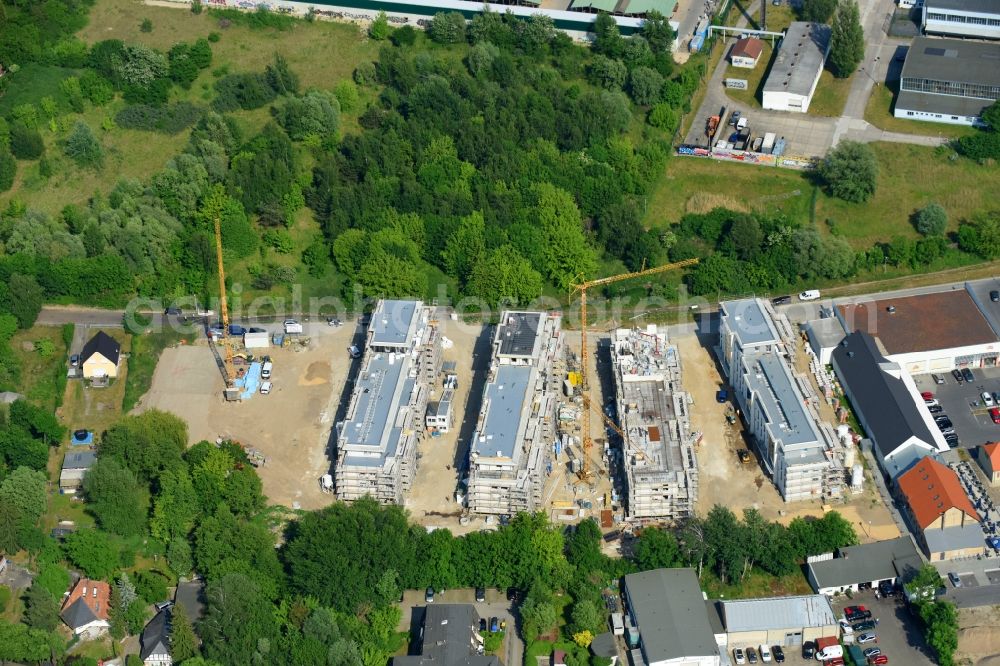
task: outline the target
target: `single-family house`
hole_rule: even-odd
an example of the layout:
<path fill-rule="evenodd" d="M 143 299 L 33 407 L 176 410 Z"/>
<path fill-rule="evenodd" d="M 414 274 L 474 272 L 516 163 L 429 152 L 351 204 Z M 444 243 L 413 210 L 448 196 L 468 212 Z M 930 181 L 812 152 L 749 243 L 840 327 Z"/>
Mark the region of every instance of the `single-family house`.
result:
<path fill-rule="evenodd" d="M 85 345 L 81 354 L 81 363 L 83 370 L 83 378 L 88 379 L 112 379 L 118 377 L 118 368 L 120 360 L 120 344 L 113 338 L 102 331 L 98 331 Z"/>
<path fill-rule="evenodd" d="M 1000 442 L 994 442 L 979 446 L 976 451 L 978 463 L 984 472 L 991 486 L 996 486 L 1000 485 Z"/>
<path fill-rule="evenodd" d="M 949 467 L 929 456 L 921 460 L 898 478 L 897 485 L 905 501 L 905 514 L 918 543 L 930 561 L 936 561 L 977 555 L 983 552 L 985 540 L 977 511 L 963 488 L 956 472 Z"/>
<path fill-rule="evenodd" d="M 140 635 L 140 656 L 145 666 L 172 666 L 173 662 L 170 652 L 171 609 L 167 607 L 162 609 L 147 624 Z"/>
<path fill-rule="evenodd" d="M 94 464 L 97 458 L 96 452 L 89 450 L 79 450 L 71 449 L 65 454 L 60 475 L 60 489 L 71 494 L 81 487 L 86 473 Z"/>
<path fill-rule="evenodd" d="M 109 620 L 110 588 L 107 582 L 93 580 L 81 577 L 73 587 L 63 603 L 60 617 L 73 630 L 74 634 L 85 640 L 95 639 L 105 634 L 110 626 Z"/>
<path fill-rule="evenodd" d="M 756 67 L 759 59 L 763 52 L 764 44 L 760 39 L 753 37 L 746 37 L 738 40 L 733 47 L 730 53 L 730 59 L 731 63 L 734 67 L 747 68 L 751 69 Z"/>

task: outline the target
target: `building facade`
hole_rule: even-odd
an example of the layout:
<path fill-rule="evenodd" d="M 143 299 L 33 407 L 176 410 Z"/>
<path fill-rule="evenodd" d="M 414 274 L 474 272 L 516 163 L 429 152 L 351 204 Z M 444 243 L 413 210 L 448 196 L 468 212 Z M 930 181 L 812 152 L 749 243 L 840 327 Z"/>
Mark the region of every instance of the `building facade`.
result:
<path fill-rule="evenodd" d="M 925 457 L 905 473 L 898 478 L 897 484 L 905 506 L 904 514 L 918 543 L 929 560 L 936 561 L 980 555 L 984 552 L 985 538 L 981 527 L 979 515 L 962 486 L 957 474 L 953 469 L 931 457 Z"/>
<path fill-rule="evenodd" d="M 764 48 L 764 42 L 756 37 L 747 37 L 737 40 L 730 53 L 730 62 L 735 67 L 752 69 L 756 67 L 759 59 L 763 52 Z"/>
<path fill-rule="evenodd" d="M 555 374 L 555 365 L 562 352 L 561 316 L 553 313 L 504 311 L 493 340 L 492 360 L 474 435 L 470 446 L 467 505 L 470 511 L 479 514 L 512 515 L 520 511 L 535 511 L 541 508 L 544 481 L 550 470 L 550 454 L 555 433 L 555 415 L 561 379 Z"/>
<path fill-rule="evenodd" d="M 721 303 L 719 354 L 722 367 L 733 390 L 733 395 L 764 467 L 784 499 L 789 502 L 839 495 L 845 490 L 847 453 L 830 425 L 820 419 L 815 406 L 817 399 L 806 379 L 793 373 L 794 336 L 790 324 L 761 299 L 745 299 Z"/>
<path fill-rule="evenodd" d="M 792 22 L 778 46 L 778 51 L 763 87 L 762 104 L 764 109 L 807 113 L 819 81 L 830 46 L 830 27 L 819 23 Z"/>
<path fill-rule="evenodd" d="M 661 520 L 676 521 L 693 515 L 698 485 L 698 474 L 688 411 L 689 395 L 682 389 L 681 360 L 676 346 L 668 344 L 666 332 L 652 325 L 644 329 L 618 329 L 614 333 L 611 355 L 616 391 L 617 408 L 624 437 L 623 456 L 626 478 L 626 513 L 631 520 Z"/>
<path fill-rule="evenodd" d="M 829 596 L 858 591 L 863 588 L 874 589 L 885 582 L 894 586 L 905 584 L 925 564 L 911 536 L 903 535 L 898 538 L 842 548 L 837 551 L 807 558 L 806 571 L 808 579 L 815 592 Z"/>
<path fill-rule="evenodd" d="M 818 594 L 782 597 L 716 601 L 715 607 L 720 616 L 726 634 L 727 648 L 773 645 L 794 648 L 801 646 L 804 642 L 813 641 L 826 636 L 839 636 L 839 630 L 836 618 L 828 597 Z"/>
<path fill-rule="evenodd" d="M 1000 5 L 992 0 L 927 0 L 923 3 L 922 16 L 923 33 L 980 39 L 1000 39 Z"/>
<path fill-rule="evenodd" d="M 102 331 L 98 331 L 85 345 L 81 352 L 81 365 L 84 379 L 112 379 L 117 378 L 120 356 L 120 344 L 113 338 Z"/>
<path fill-rule="evenodd" d="M 379 300 L 372 315 L 360 372 L 351 397 L 345 420 L 337 424 L 335 477 L 335 491 L 338 499 L 351 501 L 367 495 L 385 504 L 401 504 L 412 483 L 416 468 L 416 448 L 425 430 L 424 424 L 428 395 L 441 365 L 441 337 L 431 308 L 418 301 Z"/>
<path fill-rule="evenodd" d="M 976 460 L 986 476 L 988 481 L 992 486 L 996 486 L 1000 485 L 1000 443 L 996 442 L 980 445 L 976 451 Z"/>
<path fill-rule="evenodd" d="M 971 126 L 981 124 L 982 111 L 1000 98 L 1000 68 L 996 64 L 1000 54 L 1000 44 L 941 38 L 916 37 L 907 52 L 900 79 L 900 91 L 894 107 L 894 116 L 898 118 Z"/>

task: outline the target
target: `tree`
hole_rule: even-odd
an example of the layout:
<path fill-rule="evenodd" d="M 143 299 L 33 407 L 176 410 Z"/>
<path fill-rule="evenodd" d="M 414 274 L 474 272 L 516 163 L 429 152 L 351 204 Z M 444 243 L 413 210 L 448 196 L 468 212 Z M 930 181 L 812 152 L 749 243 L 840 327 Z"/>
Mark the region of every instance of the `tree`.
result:
<path fill-rule="evenodd" d="M 193 566 L 193 559 L 190 544 L 186 538 L 178 536 L 173 538 L 168 545 L 167 552 L 167 559 L 171 570 L 179 576 L 186 576 L 191 570 Z"/>
<path fill-rule="evenodd" d="M 17 167 L 16 162 L 8 147 L 4 146 L 0 146 L 0 192 L 5 192 L 11 189 L 15 181 Z"/>
<path fill-rule="evenodd" d="M 176 604 L 170 609 L 171 617 L 170 650 L 172 659 L 177 662 L 182 662 L 192 657 L 196 656 L 198 643 L 192 625 L 191 621 L 182 605 Z"/>
<path fill-rule="evenodd" d="M 600 55 L 596 55 L 591 64 L 589 70 L 589 78 L 592 83 L 608 90 L 620 90 L 625 83 L 627 74 L 627 69 L 622 61 Z"/>
<path fill-rule="evenodd" d="M 911 600 L 918 601 L 933 601 L 942 585 L 941 576 L 937 569 L 930 564 L 926 564 L 909 580 L 904 582 L 904 589 Z"/>
<path fill-rule="evenodd" d="M 107 536 L 94 529 L 81 529 L 66 537 L 64 545 L 67 556 L 72 563 L 82 569 L 86 575 L 92 578 L 102 580 L 109 578 L 118 565 L 118 554 L 115 548 L 109 541 Z"/>
<path fill-rule="evenodd" d="M 677 111 L 667 103 L 654 104 L 647 117 L 649 124 L 668 133 L 674 132 L 678 125 L 680 117 Z"/>
<path fill-rule="evenodd" d="M 384 11 L 380 11 L 375 20 L 373 21 L 368 30 L 368 35 L 373 39 L 379 41 L 387 39 L 391 32 L 391 28 L 388 22 L 388 17 Z"/>
<path fill-rule="evenodd" d="M 46 491 L 47 481 L 44 473 L 23 467 L 17 467 L 0 485 L 0 505 L 6 504 L 16 509 L 22 517 L 33 525 L 45 511 L 46 503 Z"/>
<path fill-rule="evenodd" d="M 27 329 L 34 325 L 43 304 L 45 294 L 42 288 L 38 283 L 35 276 L 16 273 L 8 278 L 9 293 L 12 297 L 5 305 L 5 309 L 16 317 L 20 328 Z M 55 439 L 60 438 L 63 430 L 59 427 Z M 54 423 L 55 418 L 48 415 Z"/>
<path fill-rule="evenodd" d="M 185 422 L 175 415 L 157 410 L 150 410 L 134 416 L 125 416 L 107 430 L 101 438 L 98 449 L 100 457 L 114 457 L 123 462 L 126 467 L 134 472 L 144 481 L 155 480 L 166 470 L 175 470 L 185 466 L 181 455 L 187 445 L 187 427 Z"/>
<path fill-rule="evenodd" d="M 542 277 L 516 249 L 508 244 L 491 251 L 485 258 L 474 265 L 468 281 L 468 293 L 481 299 L 491 306 L 502 302 L 511 305 L 525 305 L 541 295 L 543 284 Z"/>
<path fill-rule="evenodd" d="M 182 466 L 175 470 L 166 470 L 159 477 L 159 490 L 154 501 L 153 514 L 150 523 L 150 530 L 153 536 L 164 542 L 169 542 L 175 537 L 186 538 L 194 526 L 195 520 L 199 513 L 199 498 L 187 469 Z"/>
<path fill-rule="evenodd" d="M 241 574 L 228 574 L 209 584 L 205 592 L 206 600 L 205 615 L 199 627 L 203 642 L 203 651 L 206 658 L 217 661 L 225 666 L 234 666 L 271 661 L 267 656 L 269 645 L 278 639 L 278 630 L 271 604 L 252 580 Z"/>
<path fill-rule="evenodd" d="M 633 69 L 629 79 L 629 92 L 635 102 L 640 105 L 649 106 L 659 101 L 664 81 L 663 77 L 655 69 L 640 66 Z"/>
<path fill-rule="evenodd" d="M 958 647 L 958 613 L 954 604 L 947 601 L 920 602 L 918 609 L 926 628 L 925 639 L 928 645 L 935 651 L 937 658 L 937 663 L 943 666 L 952 666 L 954 662 L 954 654 Z"/>
<path fill-rule="evenodd" d="M 568 193 L 548 183 L 541 183 L 534 187 L 536 221 L 545 236 L 546 244 L 542 249 L 543 267 L 551 280 L 561 288 L 566 289 L 579 274 L 590 275 L 596 268 L 596 257 L 592 249 L 588 246 L 583 232 L 579 209 Z"/>
<path fill-rule="evenodd" d="M 864 36 L 857 4 L 854 0 L 841 0 L 837 8 L 832 27 L 830 42 L 830 49 L 826 65 L 837 78 L 846 78 L 853 74 L 864 57 Z"/>
<path fill-rule="evenodd" d="M 311 90 L 301 97 L 290 97 L 277 115 L 278 121 L 286 131 L 291 139 L 298 141 L 304 140 L 309 136 L 314 136 L 324 141 L 328 140 L 336 136 L 339 128 L 340 104 L 336 96 L 328 92 Z"/>
<path fill-rule="evenodd" d="M 571 633 L 576 633 L 589 631 L 593 634 L 599 633 L 604 623 L 604 615 L 597 607 L 593 601 L 586 600 L 576 602 L 573 606 L 571 613 L 572 628 Z"/>
<path fill-rule="evenodd" d="M 41 585 L 34 583 L 29 589 L 25 596 L 26 609 L 24 615 L 24 622 L 32 628 L 47 631 L 54 631 L 59 624 L 59 606 L 55 598 Z"/>
<path fill-rule="evenodd" d="M 54 599 L 61 599 L 63 594 L 67 591 L 70 583 L 70 577 L 69 573 L 65 568 L 58 564 L 52 563 L 45 563 L 40 568 L 38 574 L 34 579 L 34 583 L 47 590 Z"/>
<path fill-rule="evenodd" d="M 801 20 L 814 23 L 829 24 L 830 20 L 838 6 L 838 0 L 803 0 L 801 8 Z"/>
<path fill-rule="evenodd" d="M 947 214 L 944 208 L 939 203 L 933 202 L 918 210 L 914 216 L 914 224 L 918 232 L 925 236 L 939 236 L 943 235 L 947 226 Z"/>
<path fill-rule="evenodd" d="M 88 504 L 88 508 L 95 516 L 101 528 L 121 536 L 132 536 L 140 534 L 145 529 L 149 499 L 147 489 L 140 484 L 134 472 L 126 468 L 115 457 L 100 457 L 84 477 L 83 488 Z"/>
<path fill-rule="evenodd" d="M 600 12 L 595 21 L 593 31 L 594 29 L 595 38 L 593 44 L 593 50 L 597 53 L 613 58 L 617 57 L 621 54 L 624 44 L 616 20 L 609 14 L 604 12 Z"/>
<path fill-rule="evenodd" d="M 558 615 L 554 605 L 550 601 L 539 599 L 533 596 L 529 596 L 522 605 L 521 614 L 525 635 L 528 640 L 535 640 L 538 636 L 546 633 L 554 627 L 558 621 Z"/>
<path fill-rule="evenodd" d="M 648 11 L 642 25 L 641 33 L 648 43 L 650 48 L 654 53 L 667 54 L 671 52 L 672 47 L 675 36 L 675 32 L 671 27 L 667 18 L 657 10 Z"/>
<path fill-rule="evenodd" d="M 465 17 L 461 13 L 452 11 L 454 12 L 439 12 L 434 15 L 428 30 L 431 37 L 434 41 L 445 44 L 459 43 L 465 41 L 466 23 Z"/>
<path fill-rule="evenodd" d="M 44 151 L 44 143 L 41 135 L 36 128 L 27 126 L 24 122 L 14 122 L 10 128 L 10 142 L 9 147 L 11 152 L 16 158 L 31 160 L 37 159 L 43 155 Z"/>
<path fill-rule="evenodd" d="M 677 539 L 671 532 L 655 527 L 651 527 L 643 530 L 634 551 L 634 560 L 640 571 L 645 571 L 660 568 L 669 568 L 677 566 L 681 561 Z"/>
<path fill-rule="evenodd" d="M 853 141 L 843 141 L 826 156 L 819 166 L 819 173 L 827 185 L 832 195 L 843 200 L 854 203 L 862 203 L 871 198 L 875 193 L 879 169 L 876 156 L 869 145 Z"/>
<path fill-rule="evenodd" d="M 63 147 L 64 153 L 80 166 L 89 166 L 100 167 L 103 162 L 103 150 L 100 144 L 87 124 L 82 121 L 77 121 L 72 131 L 64 143 Z"/>

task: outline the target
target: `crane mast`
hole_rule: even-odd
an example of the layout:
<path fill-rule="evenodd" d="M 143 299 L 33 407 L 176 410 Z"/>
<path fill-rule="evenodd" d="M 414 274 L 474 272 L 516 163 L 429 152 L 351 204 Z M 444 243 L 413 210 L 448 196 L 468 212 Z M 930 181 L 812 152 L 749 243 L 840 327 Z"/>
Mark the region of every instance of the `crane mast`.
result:
<path fill-rule="evenodd" d="M 226 291 L 221 232 L 221 218 L 217 214 L 214 218 L 214 229 L 216 246 L 217 269 L 219 282 L 221 319 L 223 328 L 221 338 L 223 350 L 224 378 L 226 389 L 233 389 L 235 380 L 235 372 L 233 362 L 233 355 L 231 343 L 229 336 L 229 317 Z"/>

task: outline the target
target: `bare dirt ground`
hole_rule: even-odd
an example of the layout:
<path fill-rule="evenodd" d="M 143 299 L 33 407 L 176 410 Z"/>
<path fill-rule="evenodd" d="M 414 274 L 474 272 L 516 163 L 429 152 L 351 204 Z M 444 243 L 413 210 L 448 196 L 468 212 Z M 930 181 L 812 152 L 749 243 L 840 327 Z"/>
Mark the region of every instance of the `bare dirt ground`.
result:
<path fill-rule="evenodd" d="M 692 395 L 694 402 L 691 409 L 693 429 L 702 431 L 703 439 L 697 450 L 699 469 L 699 492 L 697 511 L 702 517 L 716 504 L 727 506 L 739 515 L 744 508 L 757 508 L 766 519 L 787 523 L 797 516 L 819 516 L 831 508 L 838 511 L 854 525 L 862 542 L 891 538 L 900 535 L 886 507 L 881 504 L 874 489 L 868 486 L 862 494 L 850 497 L 848 502 L 824 506 L 818 501 L 786 504 L 755 459 L 746 465 L 739 463 L 736 451 L 742 447 L 752 451 L 744 436 L 742 424 L 738 419 L 735 425 L 728 424 L 725 417 L 728 405 L 716 403 L 715 394 L 725 383 L 720 373 L 713 354 L 706 346 L 712 342 L 711 338 L 700 338 L 691 334 L 674 339 L 680 350 L 684 368 L 683 380 L 685 389 Z"/>
<path fill-rule="evenodd" d="M 273 389 L 269 395 L 257 395 L 243 403 L 226 403 L 222 396 L 223 382 L 207 343 L 202 339 L 195 345 L 165 349 L 157 366 L 150 390 L 142 400 L 136 411 L 156 408 L 177 414 L 188 423 L 190 442 L 230 438 L 260 450 L 268 461 L 258 469 L 267 496 L 272 503 L 305 509 L 315 509 L 333 503 L 333 496 L 320 492 L 318 479 L 330 469 L 328 450 L 331 430 L 342 400 L 351 362 L 345 351 L 355 333 L 354 326 L 346 325 L 340 328 L 316 328 L 308 346 L 296 351 L 291 348 L 265 350 L 274 362 Z"/>
<path fill-rule="evenodd" d="M 997 666 L 1000 662 L 1000 634 L 996 629 L 1000 621 L 1000 606 L 959 609 L 959 643 L 955 658 L 956 663 L 970 663 L 976 666 Z"/>

